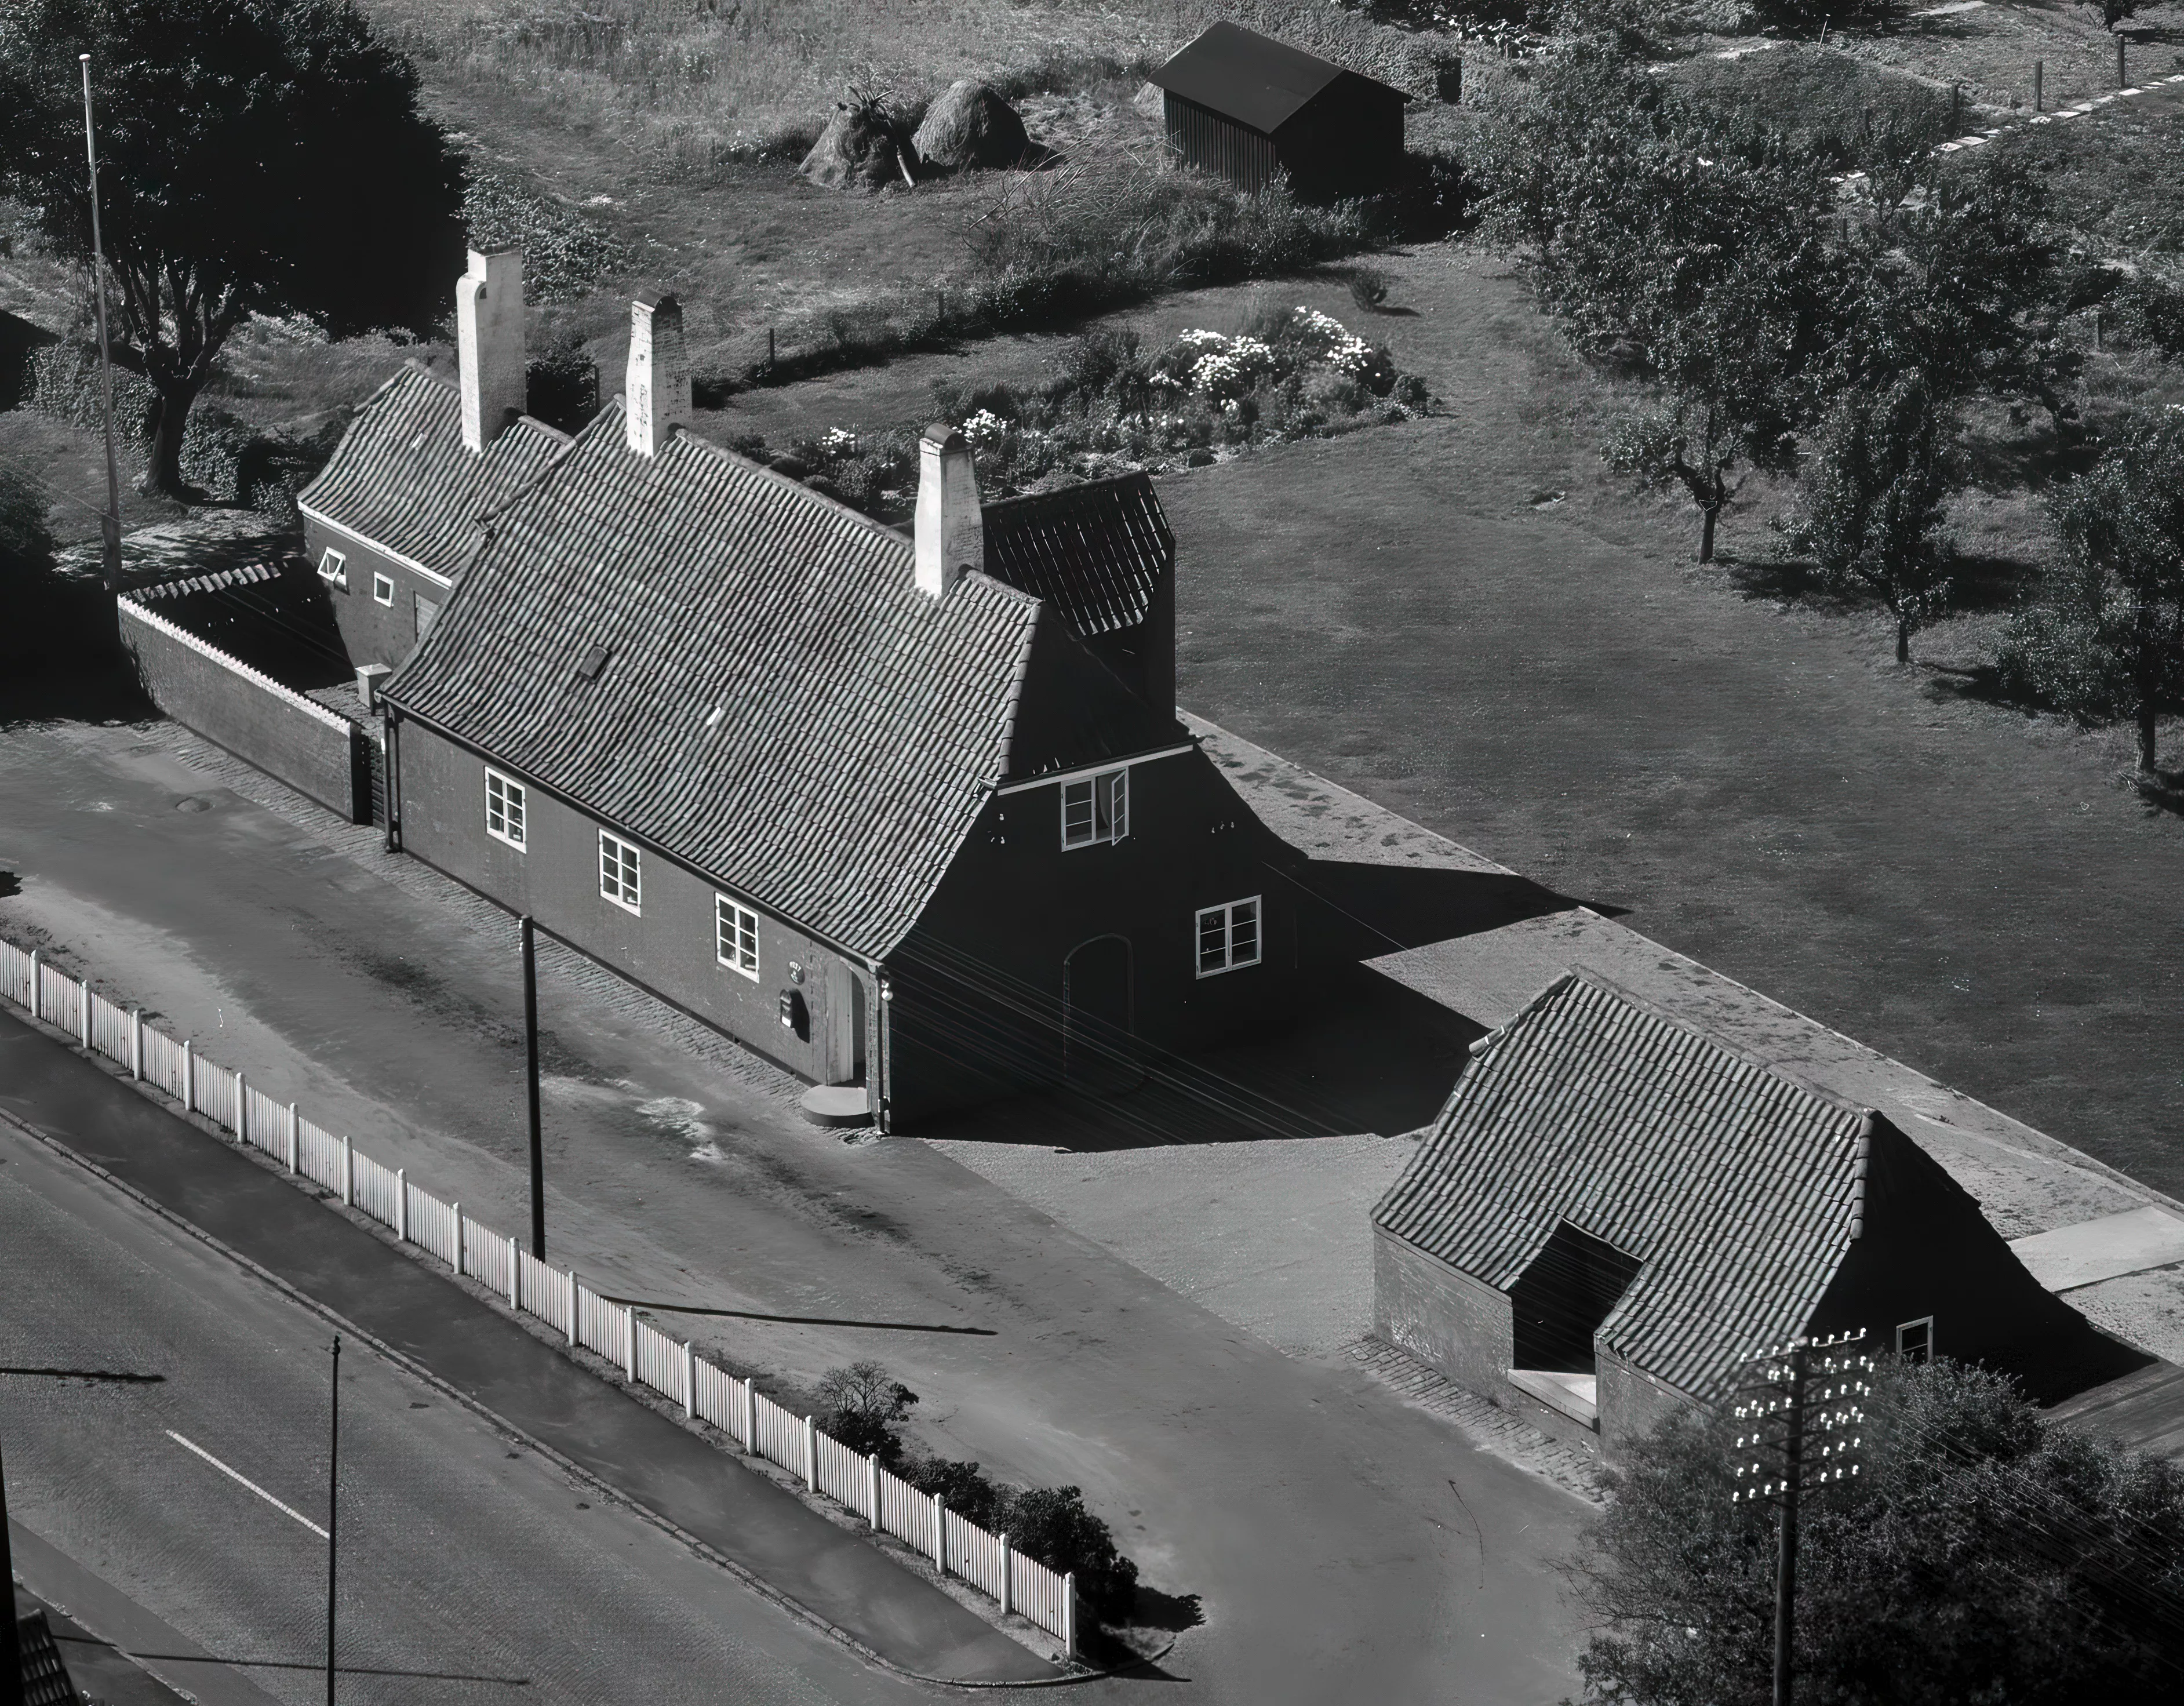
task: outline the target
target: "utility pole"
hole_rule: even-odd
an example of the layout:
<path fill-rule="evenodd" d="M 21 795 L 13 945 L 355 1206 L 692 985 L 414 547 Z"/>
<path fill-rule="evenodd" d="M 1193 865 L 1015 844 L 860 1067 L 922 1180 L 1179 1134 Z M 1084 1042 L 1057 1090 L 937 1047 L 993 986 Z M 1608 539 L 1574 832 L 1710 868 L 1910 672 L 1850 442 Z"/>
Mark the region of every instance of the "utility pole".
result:
<path fill-rule="evenodd" d="M 4 1592 L 4 1603 L 0 1608 L 0 1706 L 25 1706 L 22 1663 L 14 1593 L 11 1546 L 8 1539 L 4 1461 L 0 1459 L 0 1592 Z"/>
<path fill-rule="evenodd" d="M 1866 1337 L 1861 1330 L 1818 1341 L 1802 1338 L 1755 1359 L 1759 1369 L 1734 1414 L 1753 1429 L 1736 1440 L 1739 1451 L 1754 1453 L 1737 1464 L 1734 1501 L 1775 1503 L 1780 1509 L 1773 1682 L 1773 1706 L 1792 1706 L 1797 1558 L 1800 1510 L 1803 1495 L 1856 1476 L 1864 1417 L 1860 1402 L 1869 1391 L 1870 1358 L 1850 1349 Z"/>
<path fill-rule="evenodd" d="M 543 1174 L 543 1149 L 539 1072 L 534 923 L 530 915 L 525 915 L 520 919 L 526 1026 L 532 1230 L 532 1255 L 540 1263 L 545 1260 L 545 1207 Z"/>
<path fill-rule="evenodd" d="M 103 254 L 89 53 L 79 55 L 83 92 L 91 218 L 94 254 L 94 297 L 103 387 L 103 421 L 108 507 L 102 519 L 103 568 L 109 591 L 119 594 L 122 582 L 118 465 L 114 423 L 114 393 L 107 309 L 107 281 Z"/>
<path fill-rule="evenodd" d="M 334 1706 L 336 1693 L 336 1597 L 337 1553 L 337 1545 L 338 1497 L 338 1411 L 340 1339 L 337 1334 L 332 1341 L 331 1382 L 326 1662 L 326 1706 Z"/>

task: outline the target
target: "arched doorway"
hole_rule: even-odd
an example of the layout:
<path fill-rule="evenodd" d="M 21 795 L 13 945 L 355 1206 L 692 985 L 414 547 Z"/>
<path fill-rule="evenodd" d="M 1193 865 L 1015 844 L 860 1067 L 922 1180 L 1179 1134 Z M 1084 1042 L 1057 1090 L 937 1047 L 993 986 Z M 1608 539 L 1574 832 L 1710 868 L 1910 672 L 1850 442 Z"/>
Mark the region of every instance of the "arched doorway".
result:
<path fill-rule="evenodd" d="M 1119 935 L 1104 935 L 1078 945 L 1065 959 L 1063 972 L 1063 1077 L 1067 1087 L 1091 1094 L 1116 1095 L 1134 1088 L 1142 1078 L 1131 1044 L 1134 1030 L 1133 958 L 1129 940 Z"/>

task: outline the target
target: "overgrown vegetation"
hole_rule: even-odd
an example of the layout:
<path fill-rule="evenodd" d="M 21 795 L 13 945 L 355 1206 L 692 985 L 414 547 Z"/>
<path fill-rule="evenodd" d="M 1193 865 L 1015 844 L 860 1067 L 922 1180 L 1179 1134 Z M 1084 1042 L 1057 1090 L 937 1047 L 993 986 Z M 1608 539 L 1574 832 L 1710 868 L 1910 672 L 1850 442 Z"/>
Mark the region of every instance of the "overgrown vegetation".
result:
<path fill-rule="evenodd" d="M 937 385 L 933 406 L 939 417 L 959 422 L 976 455 L 982 488 L 990 499 L 1129 471 L 1206 465 L 1251 445 L 1328 436 L 1407 418 L 1431 403 L 1423 380 L 1400 373 L 1385 346 L 1373 344 L 1317 309 L 1265 307 L 1235 335 L 1195 329 L 1149 353 L 1128 328 L 1104 328 L 1072 342 L 1052 379 L 1029 389 L 980 383 Z M 839 430 L 794 444 L 772 464 L 857 508 L 894 522 L 907 517 L 917 477 L 916 437 L 905 430 L 869 439 Z M 763 439 L 746 437 L 735 449 L 768 460 Z"/>
<path fill-rule="evenodd" d="M 1830 1702 L 2013 1702 L 2014 1706 L 2068 1706 L 2094 1700 L 2138 1706 L 2173 1699 L 2184 1651 L 2184 1475 L 2174 1464 L 2048 1424 L 2002 1377 L 1942 1361 L 1916 1365 L 1885 1362 L 1869 1405 L 1862 1475 L 1806 1504 L 1801 1534 L 1795 1666 L 1799 1698 Z M 1770 1507 L 1735 1501 L 1735 1419 L 1721 1415 L 1674 1423 L 1636 1448 L 1613 1476 L 1613 1498 L 1571 1569 L 1582 1603 L 1603 1625 L 1579 1659 L 1589 1700 L 1620 1706 L 1676 1706 L 1769 1698 L 1776 1531 Z"/>
<path fill-rule="evenodd" d="M 580 299 L 604 278 L 633 268 L 637 258 L 619 238 L 582 213 L 530 192 L 506 173 L 474 161 L 465 167 L 463 218 L 470 246 L 487 253 L 517 248 L 522 251 L 526 301 L 534 304 L 564 303 Z"/>
<path fill-rule="evenodd" d="M 880 1461 L 918 1490 L 943 1497 L 948 1508 L 990 1533 L 1007 1536 L 1011 1547 L 1058 1572 L 1074 1575 L 1079 1601 L 1101 1622 L 1112 1625 L 1127 1620 L 1136 1602 L 1137 1566 L 1117 1550 L 1107 1523 L 1087 1509 L 1078 1487 L 1017 1488 L 993 1480 L 976 1462 L 944 1459 L 918 1450 L 902 1440 L 899 1429 L 920 1400 L 876 1362 L 862 1361 L 826 1372 L 816 1391 L 827 1411 L 821 1424 L 838 1440 Z"/>

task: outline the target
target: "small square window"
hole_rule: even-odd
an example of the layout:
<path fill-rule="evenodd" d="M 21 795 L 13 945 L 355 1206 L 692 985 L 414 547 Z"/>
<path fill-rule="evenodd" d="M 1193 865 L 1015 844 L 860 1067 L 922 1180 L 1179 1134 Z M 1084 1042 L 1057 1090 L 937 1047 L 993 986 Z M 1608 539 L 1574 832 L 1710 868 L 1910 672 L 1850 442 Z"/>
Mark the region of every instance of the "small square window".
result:
<path fill-rule="evenodd" d="M 1128 834 L 1128 771 L 1121 768 L 1061 785 L 1062 846 L 1066 851 L 1094 845 L 1117 843 Z"/>
<path fill-rule="evenodd" d="M 716 895 L 716 955 L 719 963 L 756 981 L 760 974 L 758 921 L 755 912 L 727 897 Z"/>
<path fill-rule="evenodd" d="M 1897 1354 L 1904 1361 L 1911 1363 L 1925 1363 L 1930 1359 L 1933 1353 L 1933 1318 L 1927 1317 L 1898 1324 L 1895 1333 Z"/>
<path fill-rule="evenodd" d="M 346 588 L 348 584 L 345 554 L 331 549 L 324 550 L 318 564 L 318 572 L 320 577 L 330 583 Z"/>
<path fill-rule="evenodd" d="M 641 876 L 639 849 L 603 830 L 600 833 L 600 895 L 633 914 L 641 912 Z"/>
<path fill-rule="evenodd" d="M 372 595 L 376 603 L 391 607 L 394 602 L 395 587 L 391 577 L 375 571 L 372 584 Z"/>
<path fill-rule="evenodd" d="M 489 834 L 521 850 L 526 846 L 526 790 L 523 785 L 488 769 L 486 774 L 486 824 Z"/>
<path fill-rule="evenodd" d="M 1201 978 L 1260 963 L 1262 955 L 1260 896 L 1201 910 L 1196 916 L 1197 974 Z"/>

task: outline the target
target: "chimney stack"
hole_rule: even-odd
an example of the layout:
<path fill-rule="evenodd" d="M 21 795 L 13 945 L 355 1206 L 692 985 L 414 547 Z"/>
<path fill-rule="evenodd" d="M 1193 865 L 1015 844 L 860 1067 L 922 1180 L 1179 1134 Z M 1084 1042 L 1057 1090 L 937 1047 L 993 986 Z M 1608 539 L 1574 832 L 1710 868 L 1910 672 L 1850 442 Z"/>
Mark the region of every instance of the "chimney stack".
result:
<path fill-rule="evenodd" d="M 980 495 L 971 452 L 962 435 L 943 423 L 929 426 L 921 437 L 920 474 L 914 524 L 916 586 L 930 597 L 941 599 L 965 572 L 984 568 L 984 547 Z"/>
<path fill-rule="evenodd" d="M 511 414 L 521 414 L 526 406 L 526 367 L 521 254 L 515 250 L 488 254 L 470 251 L 468 271 L 457 282 L 457 309 L 462 431 L 465 447 L 480 454 L 504 430 Z"/>
<path fill-rule="evenodd" d="M 656 454 L 673 426 L 688 422 L 692 412 L 691 389 L 682 310 L 674 295 L 648 292 L 633 298 L 624 399 L 627 443 L 632 453 L 648 457 Z"/>

